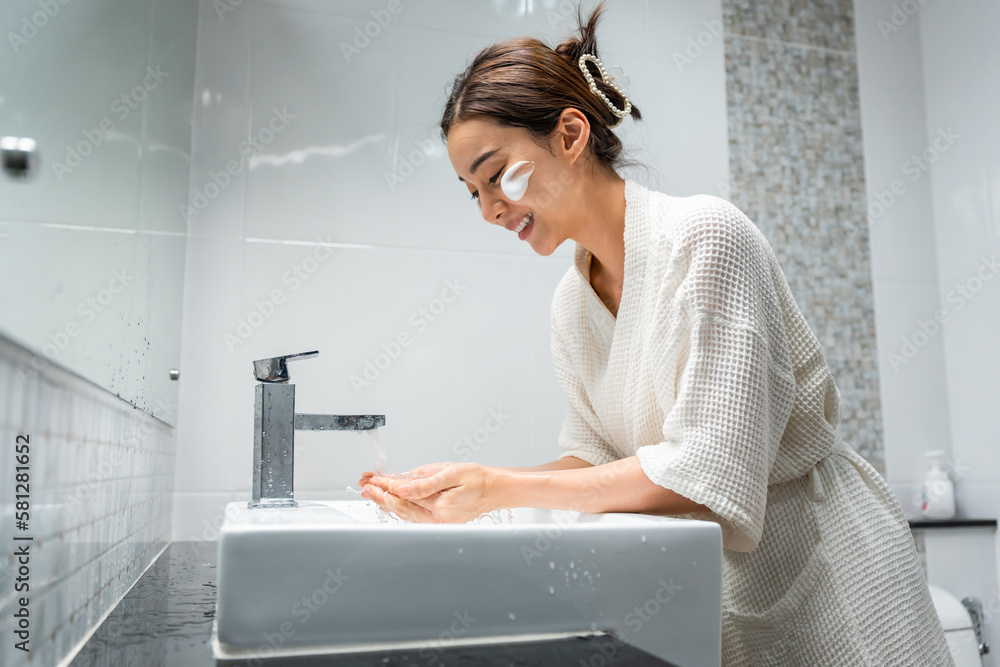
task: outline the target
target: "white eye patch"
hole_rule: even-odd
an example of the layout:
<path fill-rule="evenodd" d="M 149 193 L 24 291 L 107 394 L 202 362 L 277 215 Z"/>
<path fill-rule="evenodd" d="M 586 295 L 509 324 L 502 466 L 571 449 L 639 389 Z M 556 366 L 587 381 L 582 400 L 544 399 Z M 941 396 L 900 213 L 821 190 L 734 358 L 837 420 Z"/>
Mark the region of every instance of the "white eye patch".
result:
<path fill-rule="evenodd" d="M 501 188 L 505 195 L 512 201 L 518 201 L 523 197 L 527 189 L 530 177 L 533 172 L 534 166 L 534 161 L 520 161 L 513 164 L 503 175 L 500 182 Z"/>

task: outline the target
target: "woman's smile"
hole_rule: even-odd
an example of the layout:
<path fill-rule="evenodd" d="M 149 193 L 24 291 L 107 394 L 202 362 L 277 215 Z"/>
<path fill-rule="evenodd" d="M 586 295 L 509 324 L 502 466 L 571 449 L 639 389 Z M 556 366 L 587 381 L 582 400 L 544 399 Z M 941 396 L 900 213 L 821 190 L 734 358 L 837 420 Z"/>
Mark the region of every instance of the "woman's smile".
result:
<path fill-rule="evenodd" d="M 514 228 L 513 231 L 517 233 L 520 240 L 525 240 L 530 233 L 534 218 L 533 213 L 530 212 L 524 216 Z"/>

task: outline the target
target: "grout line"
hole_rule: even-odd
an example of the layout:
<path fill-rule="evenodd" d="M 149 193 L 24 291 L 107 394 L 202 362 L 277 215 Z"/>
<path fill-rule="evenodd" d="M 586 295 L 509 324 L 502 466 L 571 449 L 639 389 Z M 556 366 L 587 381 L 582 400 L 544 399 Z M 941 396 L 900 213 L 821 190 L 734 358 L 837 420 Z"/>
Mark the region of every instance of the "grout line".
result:
<path fill-rule="evenodd" d="M 90 565 L 99 561 L 115 549 L 118 548 L 130 538 L 136 535 L 147 526 L 167 516 L 170 512 L 165 510 L 159 514 L 150 521 L 145 523 L 114 543 L 114 545 L 105 549 L 93 557 L 88 559 L 69 572 L 62 573 L 54 578 L 39 584 L 40 591 L 37 596 L 44 600 L 46 596 L 56 595 L 59 587 L 65 585 L 70 578 L 77 575 Z M 98 595 L 88 592 L 86 602 L 68 611 L 75 613 L 85 608 Z M 119 568 L 118 575 L 126 571 Z M 55 539 L 49 536 L 41 539 Z M 137 507 L 138 503 L 128 507 Z M 100 586 L 95 590 L 100 590 L 104 586 Z M 56 629 L 63 627 L 64 623 Z M 11 600 L 15 598 L 12 594 Z"/>
<path fill-rule="evenodd" d="M 45 383 L 56 389 L 68 391 L 100 406 L 108 408 L 130 417 L 138 414 L 141 419 L 150 419 L 171 429 L 175 427 L 147 410 L 99 385 L 94 381 L 64 366 L 57 360 L 52 360 L 36 373 L 39 383 Z M 0 362 L 6 361 L 12 369 L 9 377 L 15 378 L 18 366 L 25 367 L 30 366 L 35 358 L 42 358 L 40 352 L 35 352 L 25 344 L 7 335 L 0 329 Z M 22 429 L 26 426 L 23 422 L 18 422 L 17 427 Z"/>
<path fill-rule="evenodd" d="M 148 230 L 125 228 L 101 227 L 89 225 L 82 225 L 67 223 L 59 223 L 39 221 L 23 220 L 0 220 L 0 224 L 17 225 L 36 227 L 43 227 L 57 229 L 65 229 L 81 231 L 92 231 L 112 233 L 133 234 L 143 234 L 182 237 L 187 237 L 187 232 L 181 232 L 154 230 Z"/>
<path fill-rule="evenodd" d="M 382 245 L 338 242 L 312 241 L 255 237 L 230 237 L 248 243 L 255 243 L 315 247 L 323 247 L 372 250 L 405 251 L 432 253 L 442 253 L 503 258 L 524 259 L 539 259 L 545 261 L 557 262 L 572 261 L 572 254 L 565 256 L 554 253 L 550 256 L 555 259 L 549 260 L 535 254 L 528 255 L 512 252 L 492 252 L 472 249 L 450 248 L 431 248 L 411 246 Z M 209 236 L 198 234 L 193 236 L 204 237 Z"/>

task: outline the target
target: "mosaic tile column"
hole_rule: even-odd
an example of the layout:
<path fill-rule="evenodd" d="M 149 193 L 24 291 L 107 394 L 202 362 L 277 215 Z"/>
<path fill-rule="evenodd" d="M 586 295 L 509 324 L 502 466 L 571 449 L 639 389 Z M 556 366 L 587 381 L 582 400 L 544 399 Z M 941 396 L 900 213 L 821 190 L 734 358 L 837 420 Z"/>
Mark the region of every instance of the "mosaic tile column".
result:
<path fill-rule="evenodd" d="M 24 665 L 55 666 L 71 654 L 120 599 L 165 546 L 170 539 L 175 446 L 172 427 L 85 380 L 58 367 L 0 335 L 0 550 L 0 666 L 9 667 Z M 16 494 L 24 491 L 16 486 L 18 436 L 28 436 L 28 519 L 23 526 L 16 523 Z M 20 598 L 27 597 L 31 655 L 15 648 L 15 614 L 21 609 Z M 27 592 L 15 592 L 15 582 L 25 574 L 14 553 L 21 545 L 28 545 Z"/>
<path fill-rule="evenodd" d="M 839 426 L 845 440 L 884 473 L 882 426 L 868 232 L 863 220 L 866 202 L 852 0 L 723 0 L 731 181 L 721 194 L 742 209 L 758 226 L 772 244 L 800 309 L 820 342 L 844 402 Z"/>

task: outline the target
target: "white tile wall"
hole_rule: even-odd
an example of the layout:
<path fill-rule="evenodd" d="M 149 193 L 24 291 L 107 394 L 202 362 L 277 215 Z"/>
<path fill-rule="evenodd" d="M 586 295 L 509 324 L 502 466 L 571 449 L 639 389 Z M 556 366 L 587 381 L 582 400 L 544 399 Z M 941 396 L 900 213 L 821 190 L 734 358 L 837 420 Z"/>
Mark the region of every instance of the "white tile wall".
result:
<path fill-rule="evenodd" d="M 251 361 L 261 357 L 319 348 L 320 357 L 290 364 L 299 411 L 340 413 L 376 412 L 388 415 L 381 439 L 391 468 L 403 469 L 434 460 L 469 460 L 502 465 L 527 465 L 555 459 L 565 402 L 553 375 L 549 353 L 549 306 L 556 283 L 571 263 L 572 243 L 545 258 L 482 220 L 453 172 L 437 131 L 447 86 L 479 49 L 506 36 L 530 34 L 553 44 L 569 35 L 568 4 L 554 0 L 408 2 L 349 63 L 342 46 L 388 5 L 382 1 L 257 0 L 244 2 L 220 17 L 210 1 L 201 2 L 191 187 L 200 191 L 229 160 L 239 160 L 241 142 L 267 128 L 276 107 L 296 116 L 192 217 L 188 241 L 179 410 L 174 539 L 212 539 L 227 499 L 249 497 L 252 451 L 253 383 Z M 664 5 L 637 0 L 611 3 L 598 37 L 605 64 L 624 67 L 633 101 L 650 121 L 624 124 L 619 135 L 649 169 L 629 175 L 675 196 L 718 191 L 717 183 L 729 180 L 722 40 L 706 50 L 694 69 L 679 72 L 669 57 L 704 20 L 721 20 L 721 3 L 688 1 Z M 353 434 L 299 433 L 297 437 L 297 497 L 337 498 L 373 461 L 367 440 Z M 351 379 L 403 332 L 414 340 L 367 386 L 353 387 Z M 230 346 L 225 341 L 274 289 L 285 299 L 245 340 Z M 418 309 L 430 307 L 450 279 L 464 287 L 458 299 L 425 327 Z M 327 248 L 333 252 L 298 287 L 288 273 Z M 481 429 L 492 408 L 505 416 L 504 426 L 485 440 Z"/>
<path fill-rule="evenodd" d="M 996 64 L 1000 63 L 1000 52 L 989 38 L 990 30 L 1000 24 L 1000 13 L 992 2 L 970 2 L 949 10 L 924 7 L 898 29 L 884 33 L 878 22 L 891 14 L 892 4 L 857 3 L 859 64 L 865 132 L 865 153 L 871 201 L 896 178 L 902 179 L 907 189 L 872 226 L 873 255 L 886 407 L 890 481 L 913 483 L 921 478 L 925 467 L 920 453 L 929 448 L 949 448 L 958 460 L 964 482 L 1000 485 L 1000 421 L 994 408 L 1000 395 L 994 380 L 1000 367 L 1000 356 L 993 341 L 1000 322 L 1000 280 L 988 262 L 1000 252 L 1000 216 L 995 195 L 1000 164 L 1000 137 L 994 120 L 1000 109 Z M 892 370 L 888 353 L 903 356 L 903 337 L 916 342 L 917 354 Z M 913 155 L 925 154 L 930 167 L 915 176 Z M 952 140 L 941 139 L 941 131 L 958 135 Z M 890 433 L 890 419 L 894 418 L 897 428 Z M 942 323 L 935 329 L 934 316 Z"/>
<path fill-rule="evenodd" d="M 925 466 L 921 453 L 929 449 L 951 449 L 951 432 L 942 337 L 930 338 L 912 359 L 904 354 L 903 338 L 911 339 L 920 329 L 919 322 L 933 317 L 940 305 L 937 293 L 938 275 L 934 219 L 928 173 L 913 181 L 907 164 L 912 155 L 926 149 L 926 119 L 919 30 L 915 20 L 884 36 L 880 22 L 892 13 L 891 1 L 865 2 L 854 1 L 864 152 L 865 181 L 868 189 L 869 227 L 885 440 L 886 478 L 893 486 L 921 479 Z M 885 195 L 897 180 L 906 188 L 903 195 Z"/>
<path fill-rule="evenodd" d="M 166 544 L 170 537 L 175 450 L 170 426 L 77 376 L 51 364 L 39 373 L 30 372 L 32 353 L 0 336 L 0 479 L 0 543 L 5 545 L 0 561 L 0 631 L 6 639 L 0 646 L 0 665 L 57 665 L 112 608 Z M 13 636 L 16 601 L 12 577 L 19 575 L 13 555 L 14 535 L 34 537 L 30 543 L 30 657 L 14 648 Z M 30 502 L 28 531 L 15 530 L 15 438 L 20 434 L 30 436 Z"/>
<path fill-rule="evenodd" d="M 953 454 L 956 462 L 958 511 L 992 518 L 1000 515 L 1000 390 L 1000 351 L 996 344 L 1000 321 L 1000 133 L 996 120 L 1000 115 L 1000 49 L 993 37 L 1000 28 L 1000 8 L 995 3 L 975 0 L 950 8 L 926 7 L 919 15 L 927 120 L 927 141 L 930 146 L 941 127 L 960 135 L 934 164 L 930 172 L 937 245 L 938 285 L 942 307 L 951 317 L 940 333 L 944 348 Z M 1000 635 L 996 611 L 1000 609 L 1000 591 L 981 584 L 978 594 L 991 611 L 987 630 L 995 641 Z M 994 533 L 995 552 L 1000 554 L 1000 534 Z M 1000 665 L 995 655 L 986 657 Z M 1000 581 L 1000 571 L 993 578 Z"/>
<path fill-rule="evenodd" d="M 1000 513 L 1000 394 L 996 379 L 1000 373 L 1000 353 L 995 343 L 1000 325 L 1000 273 L 988 264 L 1000 258 L 1000 140 L 996 120 L 1000 111 L 1000 49 L 993 38 L 1000 26 L 1000 7 L 984 0 L 944 5 L 925 3 L 895 30 L 891 21 L 894 2 L 855 2 L 867 178 L 871 200 L 895 178 L 904 180 L 906 191 L 871 228 L 885 415 L 888 479 L 908 510 L 915 512 L 912 500 L 925 471 L 924 450 L 946 448 L 954 458 L 958 511 L 964 516 L 994 518 Z M 996 557 L 987 566 L 952 557 L 950 567 L 961 570 L 970 592 L 978 593 L 985 606 L 993 605 L 991 632 L 996 632 L 996 609 L 1000 609 L 1000 593 L 988 583 L 998 581 L 998 572 L 975 572 L 977 567 L 996 568 Z M 912 359 L 892 372 L 887 354 L 901 352 L 903 337 L 921 344 Z M 902 171 L 907 161 L 924 154 L 931 167 L 911 178 Z M 936 330 L 932 321 L 937 313 L 942 323 Z M 942 139 L 941 132 L 957 135 L 951 140 Z M 1000 554 L 1000 538 L 992 537 Z"/>
<path fill-rule="evenodd" d="M 170 539 L 175 448 L 170 422 L 175 418 L 177 386 L 167 372 L 178 366 L 186 222 L 180 211 L 188 192 L 197 2 L 190 0 L 94 0 L 82 3 L 11 0 L 0 7 L 5 54 L 0 58 L 0 134 L 35 138 L 41 155 L 35 175 L 25 182 L 0 176 L 0 427 L 0 635 L 0 666 L 56 665 L 66 658 L 130 587 Z M 20 535 L 31 535 L 31 656 L 13 648 L 14 447 L 16 434 L 31 435 L 31 528 Z M 82 155 L 78 166 L 66 158 L 71 148 Z M 28 38 L 15 43 L 11 34 Z M 59 173 L 60 163 L 73 169 Z"/>
<path fill-rule="evenodd" d="M 934 164 L 930 173 L 936 230 L 941 306 L 952 316 L 941 333 L 945 349 L 954 455 L 970 467 L 965 476 L 969 482 L 1000 484 L 1000 393 L 996 380 L 1000 373 L 1000 351 L 995 344 L 1000 326 L 1000 149 L 1000 132 L 996 123 L 1000 109 L 1000 48 L 990 36 L 1000 27 L 1000 7 L 991 2 L 973 1 L 949 11 L 935 9 L 919 14 L 927 107 L 927 140 L 929 145 L 939 129 L 949 127 L 959 136 Z"/>
<path fill-rule="evenodd" d="M 173 418 L 158 407 L 176 402 L 177 385 L 169 379 L 169 370 L 178 367 L 186 220 L 180 213 L 188 192 L 197 0 L 101 0 L 51 3 L 17 0 L 0 5 L 0 21 L 7 51 L 0 61 L 0 134 L 33 138 L 39 147 L 38 169 L 29 181 L 0 177 L 0 303 L 0 331 L 38 351 L 37 365 L 53 363 L 67 367 L 161 418 Z M 117 271 L 127 277 L 108 291 Z M 99 306 L 88 308 L 87 299 L 99 300 Z M 66 336 L 67 326 L 79 335 Z"/>

